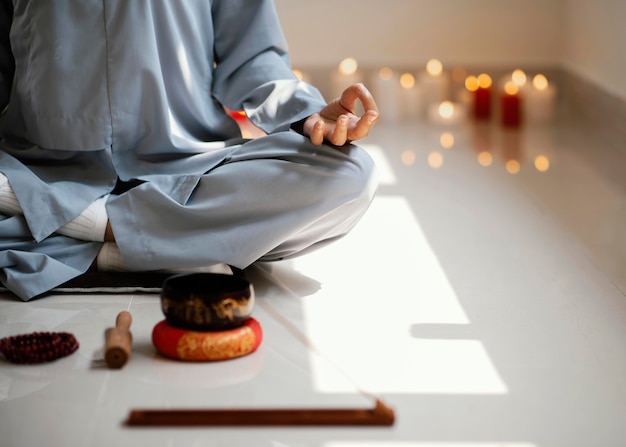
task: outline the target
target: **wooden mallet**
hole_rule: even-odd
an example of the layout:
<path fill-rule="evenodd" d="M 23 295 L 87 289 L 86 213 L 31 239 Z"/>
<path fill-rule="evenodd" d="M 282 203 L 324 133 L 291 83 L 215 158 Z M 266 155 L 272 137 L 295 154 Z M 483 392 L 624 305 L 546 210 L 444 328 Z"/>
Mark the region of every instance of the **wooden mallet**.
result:
<path fill-rule="evenodd" d="M 132 317 L 130 313 L 126 311 L 121 311 L 116 318 L 116 326 L 113 328 L 108 328 L 105 332 L 105 360 L 108 367 L 114 369 L 119 369 L 123 367 L 131 356 L 132 334 L 130 328 L 132 321 Z"/>

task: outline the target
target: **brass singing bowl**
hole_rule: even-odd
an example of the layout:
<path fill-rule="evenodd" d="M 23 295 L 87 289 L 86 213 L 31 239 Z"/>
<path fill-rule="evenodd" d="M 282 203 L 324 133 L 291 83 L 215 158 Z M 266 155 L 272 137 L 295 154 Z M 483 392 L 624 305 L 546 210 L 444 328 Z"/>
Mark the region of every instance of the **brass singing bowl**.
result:
<path fill-rule="evenodd" d="M 252 284 L 243 277 L 214 273 L 192 273 L 171 276 L 164 281 L 161 293 L 161 307 L 167 322 L 171 325 L 179 328 L 197 331 L 215 331 L 232 329 L 241 326 L 251 315 L 254 306 L 255 296 Z"/>

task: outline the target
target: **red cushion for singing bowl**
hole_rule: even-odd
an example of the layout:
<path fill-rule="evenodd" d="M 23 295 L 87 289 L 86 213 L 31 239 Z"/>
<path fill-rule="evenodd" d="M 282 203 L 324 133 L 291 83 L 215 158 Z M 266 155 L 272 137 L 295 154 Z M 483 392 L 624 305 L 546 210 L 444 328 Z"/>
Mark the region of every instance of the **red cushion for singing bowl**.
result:
<path fill-rule="evenodd" d="M 194 331 L 178 328 L 171 325 L 165 320 L 158 323 L 154 328 L 152 334 L 152 341 L 158 351 L 165 356 L 175 359 L 189 361 L 213 361 L 230 359 L 244 356 L 253 352 L 258 348 L 262 340 L 262 330 L 258 321 L 250 317 L 240 327 L 219 331 Z"/>

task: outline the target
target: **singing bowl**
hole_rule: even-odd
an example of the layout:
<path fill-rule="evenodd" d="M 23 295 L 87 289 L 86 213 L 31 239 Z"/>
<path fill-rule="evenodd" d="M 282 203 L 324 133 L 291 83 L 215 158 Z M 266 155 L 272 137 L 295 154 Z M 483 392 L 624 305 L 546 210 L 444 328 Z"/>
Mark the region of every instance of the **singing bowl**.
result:
<path fill-rule="evenodd" d="M 243 277 L 214 273 L 192 273 L 171 276 L 164 281 L 161 293 L 161 307 L 166 320 L 171 326 L 194 331 L 220 331 L 240 327 L 251 315 L 254 306 L 255 296 L 252 284 Z"/>

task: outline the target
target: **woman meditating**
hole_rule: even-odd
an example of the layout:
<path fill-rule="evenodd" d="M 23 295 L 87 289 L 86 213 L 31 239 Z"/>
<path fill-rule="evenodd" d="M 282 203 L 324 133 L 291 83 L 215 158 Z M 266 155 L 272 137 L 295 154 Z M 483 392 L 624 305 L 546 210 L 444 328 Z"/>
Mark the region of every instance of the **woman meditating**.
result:
<path fill-rule="evenodd" d="M 379 116 L 374 100 L 362 84 L 351 86 L 338 98 L 326 103 L 316 88 L 296 79 L 291 70 L 285 42 L 272 1 L 268 0 L 12 0 L 0 0 L 0 282 L 26 301 L 92 269 L 142 271 L 194 268 L 222 263 L 244 268 L 257 261 L 279 260 L 306 253 L 346 234 L 362 216 L 374 196 L 373 163 L 367 154 L 351 142 L 366 136 Z M 245 142 L 236 123 L 223 109 L 244 110 L 251 122 L 268 135 Z M 355 116 L 356 102 L 362 102 L 365 112 Z"/>

